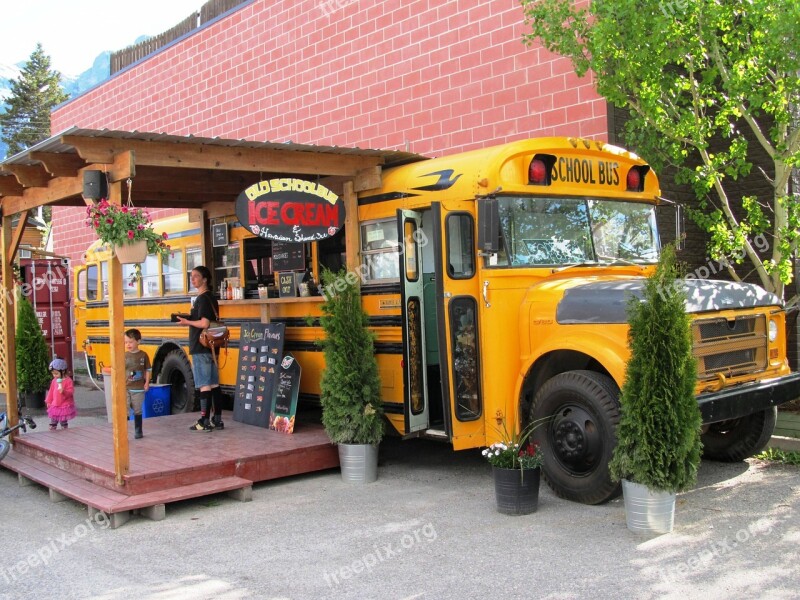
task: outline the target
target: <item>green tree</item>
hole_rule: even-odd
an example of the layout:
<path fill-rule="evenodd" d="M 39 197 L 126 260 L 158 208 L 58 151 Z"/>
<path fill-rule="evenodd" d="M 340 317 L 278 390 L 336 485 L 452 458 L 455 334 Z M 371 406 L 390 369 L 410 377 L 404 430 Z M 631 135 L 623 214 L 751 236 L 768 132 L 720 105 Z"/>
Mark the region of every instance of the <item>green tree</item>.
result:
<path fill-rule="evenodd" d="M 24 66 L 18 79 L 11 81 L 11 94 L 7 100 L 8 110 L 0 116 L 1 140 L 8 145 L 8 155 L 12 155 L 24 150 L 50 136 L 50 113 L 52 108 L 68 99 L 68 95 L 62 90 L 60 73 L 50 69 L 50 58 L 44 52 L 40 43 L 35 49 Z"/>
<path fill-rule="evenodd" d="M 18 387 L 20 392 L 27 393 L 45 392 L 50 385 L 51 377 L 49 370 L 50 351 L 32 305 L 29 301 L 18 293 L 16 337 L 16 361 L 18 373 Z"/>
<path fill-rule="evenodd" d="M 336 274 L 326 270 L 323 274 L 323 280 L 330 295 L 322 306 L 323 315 L 320 320 L 326 337 L 320 342 L 324 352 L 325 366 L 320 382 L 321 390 L 322 422 L 332 442 L 339 444 L 376 444 L 380 442 L 384 433 L 383 410 L 380 393 L 380 382 L 374 350 L 374 336 L 368 329 L 368 316 L 361 306 L 361 294 L 357 281 L 350 283 L 350 274 L 343 270 Z"/>
<path fill-rule="evenodd" d="M 696 362 L 692 352 L 693 345 L 690 318 L 685 311 L 685 292 L 676 282 L 679 275 L 673 246 L 665 246 L 656 271 L 646 281 L 642 300 L 634 296 L 629 302 L 629 345 L 631 353 L 620 395 L 620 422 L 617 434 L 618 441 L 610 466 L 614 479 L 624 478 L 656 490 L 674 493 L 685 490 L 694 484 L 700 462 L 701 442 L 701 416 L 694 393 L 697 370 Z"/>
<path fill-rule="evenodd" d="M 593 70 L 598 92 L 615 106 L 629 109 L 631 117 L 626 126 L 625 141 L 658 168 L 672 164 L 677 170 L 679 183 L 691 183 L 699 200 L 699 210 L 689 211 L 693 218 L 709 235 L 709 256 L 726 264 L 733 280 L 742 277 L 737 268 L 746 257 L 765 288 L 783 297 L 784 286 L 791 281 L 800 225 L 800 192 L 796 170 L 800 162 L 800 6 L 797 0 L 727 0 L 719 3 L 702 0 L 597 0 L 577 6 L 570 0 L 521 0 L 529 32 L 523 36 L 528 45 L 540 40 L 545 48 L 570 58 L 579 77 Z M 748 139 L 755 140 L 771 159 L 773 169 L 761 173 L 772 189 L 771 197 L 737 196 L 735 181 L 749 174 L 753 168 Z M 765 259 L 758 256 L 753 240 L 761 234 L 769 237 L 771 250 Z"/>

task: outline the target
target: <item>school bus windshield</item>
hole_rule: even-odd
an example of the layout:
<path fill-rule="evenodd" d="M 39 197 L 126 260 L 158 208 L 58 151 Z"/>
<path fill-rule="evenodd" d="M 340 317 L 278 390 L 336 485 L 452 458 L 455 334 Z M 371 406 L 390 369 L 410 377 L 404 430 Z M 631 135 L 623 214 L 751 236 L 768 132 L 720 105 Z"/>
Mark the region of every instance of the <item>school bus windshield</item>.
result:
<path fill-rule="evenodd" d="M 498 197 L 502 250 L 491 266 L 569 265 L 583 263 L 595 263 L 600 264 L 619 261 L 641 264 L 657 262 L 659 245 L 654 208 L 652 204 L 584 198 L 512 197 Z"/>

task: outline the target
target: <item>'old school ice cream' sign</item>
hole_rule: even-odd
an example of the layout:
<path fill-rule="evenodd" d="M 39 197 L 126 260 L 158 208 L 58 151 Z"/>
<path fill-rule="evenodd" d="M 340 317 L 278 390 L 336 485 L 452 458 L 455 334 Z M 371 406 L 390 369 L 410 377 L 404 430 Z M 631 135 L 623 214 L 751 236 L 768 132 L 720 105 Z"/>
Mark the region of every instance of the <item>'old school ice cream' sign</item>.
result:
<path fill-rule="evenodd" d="M 238 195 L 236 202 L 236 214 L 240 222 L 250 229 L 252 233 L 263 238 L 288 242 L 305 242 L 319 240 L 335 235 L 344 225 L 345 215 L 344 204 L 336 194 L 321 184 L 296 178 L 277 178 L 252 184 Z"/>

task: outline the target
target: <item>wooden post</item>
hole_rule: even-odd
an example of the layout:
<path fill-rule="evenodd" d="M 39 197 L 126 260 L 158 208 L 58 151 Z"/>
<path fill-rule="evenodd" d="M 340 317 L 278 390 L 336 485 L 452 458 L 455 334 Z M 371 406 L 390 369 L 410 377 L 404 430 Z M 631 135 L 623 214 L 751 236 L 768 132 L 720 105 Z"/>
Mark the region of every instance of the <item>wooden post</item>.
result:
<path fill-rule="evenodd" d="M 126 377 L 125 364 L 122 266 L 115 254 L 109 259 L 109 296 L 110 352 L 112 376 L 112 421 L 116 483 L 119 487 L 124 485 L 124 476 L 129 472 L 130 462 L 128 439 Z M 109 202 L 120 205 L 122 194 L 122 183 L 118 181 L 110 183 Z"/>
<path fill-rule="evenodd" d="M 6 409 L 9 425 L 18 423 L 17 396 L 16 357 L 15 335 L 16 311 L 16 298 L 14 294 L 13 261 L 15 250 L 12 246 L 12 216 L 2 216 L 2 231 L 0 238 L 2 261 L 2 309 L 4 317 L 3 321 L 5 328 L 2 343 L 5 359 L 3 363 L 6 399 Z M 27 219 L 27 211 L 23 216 Z"/>
<path fill-rule="evenodd" d="M 346 214 L 345 226 L 346 240 L 346 249 L 347 271 L 358 272 L 361 264 L 360 255 L 360 231 L 358 215 L 358 206 L 357 197 L 354 191 L 354 185 L 352 181 L 346 181 L 343 187 L 343 198 Z"/>

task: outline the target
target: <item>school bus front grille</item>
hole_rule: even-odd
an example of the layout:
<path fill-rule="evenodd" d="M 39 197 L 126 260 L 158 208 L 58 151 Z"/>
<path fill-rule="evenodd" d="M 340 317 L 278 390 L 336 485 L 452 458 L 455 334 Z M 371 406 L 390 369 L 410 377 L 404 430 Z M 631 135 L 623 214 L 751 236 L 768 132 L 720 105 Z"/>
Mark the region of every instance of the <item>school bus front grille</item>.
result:
<path fill-rule="evenodd" d="M 718 318 L 697 320 L 693 322 L 694 354 L 698 361 L 698 378 L 703 379 L 710 379 L 721 373 L 728 377 L 737 376 L 764 370 L 767 364 L 767 344 L 766 319 L 763 314 L 742 316 L 734 319 Z"/>

